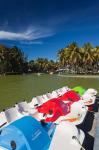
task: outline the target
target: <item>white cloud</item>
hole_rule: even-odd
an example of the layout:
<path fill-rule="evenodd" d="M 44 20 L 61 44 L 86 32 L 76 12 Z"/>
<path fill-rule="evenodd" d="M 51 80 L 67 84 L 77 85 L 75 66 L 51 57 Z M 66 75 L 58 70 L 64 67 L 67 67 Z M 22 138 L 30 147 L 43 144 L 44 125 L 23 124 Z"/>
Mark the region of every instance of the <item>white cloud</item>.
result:
<path fill-rule="evenodd" d="M 17 33 L 5 31 L 0 31 L 0 39 L 14 40 L 17 40 L 28 39 L 28 36 L 24 35 L 26 34 L 21 33 Z"/>
<path fill-rule="evenodd" d="M 35 40 L 46 37 L 52 36 L 54 34 L 51 30 L 42 28 L 30 28 L 32 27 L 28 28 L 25 32 L 18 32 L 20 33 L 16 32 L 5 31 L 1 30 L 0 33 L 0 39 L 7 40 L 16 40 L 20 41 L 21 39 L 21 41 L 24 40 L 28 41 Z"/>
<path fill-rule="evenodd" d="M 25 45 L 29 45 L 36 44 L 42 45 L 44 43 L 41 41 L 21 41 L 20 43 Z"/>

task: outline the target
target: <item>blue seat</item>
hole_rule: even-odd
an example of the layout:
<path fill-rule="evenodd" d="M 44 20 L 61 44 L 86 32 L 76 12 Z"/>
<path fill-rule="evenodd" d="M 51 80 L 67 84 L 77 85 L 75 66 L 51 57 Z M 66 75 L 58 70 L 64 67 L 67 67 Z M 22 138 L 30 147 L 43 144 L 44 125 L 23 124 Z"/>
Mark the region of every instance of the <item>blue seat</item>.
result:
<path fill-rule="evenodd" d="M 37 120 L 30 116 L 26 116 L 18 120 L 3 128 L 0 135 L 0 146 L 4 147 L 10 150 L 12 150 L 12 148 L 10 147 L 14 147 L 14 149 L 13 150 L 47 150 L 50 144 L 51 140 L 51 139 L 47 132 L 50 127 L 50 125 L 47 125 L 47 128 L 43 127 L 40 122 L 37 121 Z"/>

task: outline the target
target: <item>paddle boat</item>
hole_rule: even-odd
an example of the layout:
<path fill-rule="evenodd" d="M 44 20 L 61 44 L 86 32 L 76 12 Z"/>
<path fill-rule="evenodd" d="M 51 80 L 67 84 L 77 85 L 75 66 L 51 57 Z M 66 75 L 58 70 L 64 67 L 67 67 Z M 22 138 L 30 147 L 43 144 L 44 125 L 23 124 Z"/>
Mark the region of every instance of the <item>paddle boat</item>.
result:
<path fill-rule="evenodd" d="M 42 117 L 45 121 L 46 122 L 53 122 L 58 123 L 64 120 L 67 121 L 71 122 L 76 125 L 81 124 L 84 120 L 88 110 L 87 106 L 84 105 L 83 101 L 64 103 L 64 102 L 58 99 L 52 99 L 50 100 L 45 103 L 41 105 L 36 108 L 40 114 L 41 113 L 42 113 Z"/>
<path fill-rule="evenodd" d="M 82 87 L 81 86 L 77 86 L 72 89 L 72 90 L 79 94 L 81 97 L 85 92 L 86 90 Z"/>
<path fill-rule="evenodd" d="M 68 104 L 66 104 L 63 102 L 57 99 L 52 99 L 48 101 L 40 106 L 39 106 L 36 108 L 39 113 L 43 113 L 43 120 L 45 117 L 45 122 L 54 122 L 55 121 L 61 116 L 68 115 L 66 114 L 70 113 L 70 104 L 66 103 Z M 49 118 L 48 116 L 49 114 Z"/>
<path fill-rule="evenodd" d="M 83 100 L 84 103 L 87 107 L 88 105 L 88 110 L 91 111 L 93 110 L 96 98 L 97 91 L 94 89 L 89 89 L 84 92 L 84 88 L 83 90 L 80 86 L 79 89 L 81 90 L 82 89 L 84 93 L 81 97 L 79 94 L 72 90 L 70 92 L 70 90 L 66 92 L 66 93 L 59 97 L 60 99 L 61 100 L 65 102 L 69 101 L 70 100 L 74 102 L 77 101 Z"/>
<path fill-rule="evenodd" d="M 84 102 L 86 106 L 89 106 L 94 104 L 96 99 L 96 96 L 92 96 L 86 93 L 87 94 L 84 94 L 81 98 Z"/>
<path fill-rule="evenodd" d="M 47 123 L 47 124 L 43 122 L 39 122 L 34 118 L 30 116 L 26 116 L 24 117 L 23 117 L 2 128 L 0 134 L 0 149 L 5 150 L 67 150 L 65 149 L 72 150 L 80 150 L 81 148 L 84 150 L 84 149 L 82 146 L 85 136 L 83 131 L 79 129 L 76 128 L 76 126 L 68 122 L 64 121 L 57 125 L 52 123 Z"/>
<path fill-rule="evenodd" d="M 95 103 L 96 97 L 95 95 L 90 95 L 92 94 L 87 92 L 87 90 L 80 98 L 80 95 L 74 91 L 70 90 L 72 91 L 69 91 L 63 95 L 59 97 L 59 99 L 65 102 L 68 101 L 76 102 L 82 100 L 83 100 L 84 104 L 87 106 L 93 105 Z"/>
<path fill-rule="evenodd" d="M 74 101 L 83 100 L 83 101 L 85 104 L 85 105 L 89 107 L 89 106 L 93 107 L 91 106 L 94 105 L 96 99 L 97 91 L 94 89 L 89 89 L 84 92 L 84 89 L 81 87 L 77 87 L 75 88 L 80 90 L 80 93 L 82 90 L 84 94 L 81 96 L 78 94 L 79 92 L 76 93 L 75 91 L 69 89 L 66 93 L 60 96 L 59 98 L 65 102 L 66 101 L 70 100 L 74 102 Z"/>
<path fill-rule="evenodd" d="M 87 90 L 86 91 L 84 94 L 86 93 L 91 95 L 92 96 L 96 96 L 97 94 L 97 90 L 93 89 L 94 88 L 90 88 Z"/>
<path fill-rule="evenodd" d="M 71 90 L 69 91 L 68 91 L 57 99 L 61 99 L 59 100 L 64 101 L 76 102 L 80 100 L 80 95 L 75 92 L 76 91 Z"/>

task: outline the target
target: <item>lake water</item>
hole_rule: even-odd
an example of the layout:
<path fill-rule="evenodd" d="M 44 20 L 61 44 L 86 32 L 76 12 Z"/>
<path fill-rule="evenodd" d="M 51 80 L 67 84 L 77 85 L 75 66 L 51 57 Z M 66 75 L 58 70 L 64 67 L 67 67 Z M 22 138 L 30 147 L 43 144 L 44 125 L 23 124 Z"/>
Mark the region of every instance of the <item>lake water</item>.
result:
<path fill-rule="evenodd" d="M 24 100 L 24 99 L 30 101 L 34 95 L 35 96 L 40 95 L 51 91 L 59 88 L 66 85 L 72 88 L 73 87 L 79 85 L 80 85 L 87 89 L 88 88 L 94 88 L 98 90 L 99 93 L 99 76 L 79 76 L 69 76 L 63 75 L 65 76 L 51 75 L 46 75 L 44 74 L 40 76 L 38 76 L 35 74 L 31 74 L 29 75 L 23 75 L 5 76 L 1 76 L 0 79 L 0 111 L 8 107 L 14 106 L 15 103 L 19 101 Z"/>

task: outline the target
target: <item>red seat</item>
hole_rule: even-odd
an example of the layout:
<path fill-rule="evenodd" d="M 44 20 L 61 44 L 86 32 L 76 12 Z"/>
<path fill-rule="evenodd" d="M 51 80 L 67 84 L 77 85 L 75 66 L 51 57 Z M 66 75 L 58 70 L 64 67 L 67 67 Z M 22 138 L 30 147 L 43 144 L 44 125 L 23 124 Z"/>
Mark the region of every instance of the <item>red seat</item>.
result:
<path fill-rule="evenodd" d="M 50 117 L 48 117 L 44 120 L 47 122 L 53 122 L 57 120 L 60 116 L 63 116 L 69 113 L 70 113 L 70 103 L 66 104 L 58 99 L 54 98 L 56 99 L 52 99 L 41 105 L 42 106 L 37 107 L 38 112 L 45 114 L 53 115 Z"/>
<path fill-rule="evenodd" d="M 66 92 L 64 95 L 59 97 L 58 99 L 62 101 L 68 101 L 75 102 L 80 100 L 80 95 L 75 92 L 76 91 L 71 90 L 71 91 Z"/>

